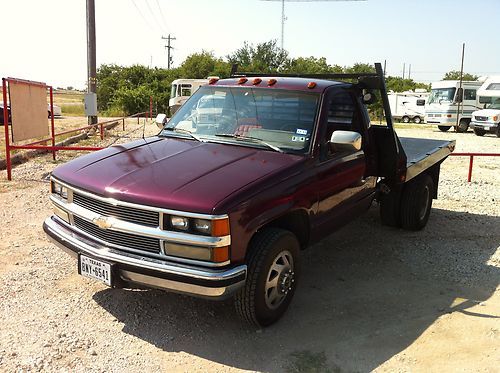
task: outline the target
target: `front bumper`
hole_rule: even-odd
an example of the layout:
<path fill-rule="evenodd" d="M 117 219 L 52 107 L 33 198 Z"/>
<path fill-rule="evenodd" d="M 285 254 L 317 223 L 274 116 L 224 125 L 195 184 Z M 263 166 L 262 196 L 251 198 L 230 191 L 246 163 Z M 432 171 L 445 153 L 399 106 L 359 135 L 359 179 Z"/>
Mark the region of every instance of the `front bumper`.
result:
<path fill-rule="evenodd" d="M 244 285 L 246 279 L 247 265 L 242 265 L 227 269 L 202 268 L 169 262 L 112 249 L 79 234 L 69 228 L 56 217 L 49 217 L 44 222 L 43 229 L 51 241 L 75 258 L 81 253 L 107 262 L 114 265 L 115 273 L 125 285 L 132 284 L 163 289 L 195 296 L 214 299 L 223 299 L 230 296 Z"/>
<path fill-rule="evenodd" d="M 479 121 L 471 121 L 470 126 L 473 130 L 474 128 L 483 130 L 487 132 L 492 132 L 492 133 L 496 132 L 499 125 L 498 123 L 494 123 L 482 121 L 478 122 Z"/>

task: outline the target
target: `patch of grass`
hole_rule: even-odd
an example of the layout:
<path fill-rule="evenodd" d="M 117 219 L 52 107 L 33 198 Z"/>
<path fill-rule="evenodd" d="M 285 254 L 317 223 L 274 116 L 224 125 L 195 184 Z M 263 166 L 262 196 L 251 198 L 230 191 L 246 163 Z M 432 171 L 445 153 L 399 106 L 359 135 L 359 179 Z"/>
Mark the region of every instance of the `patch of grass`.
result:
<path fill-rule="evenodd" d="M 84 116 L 84 105 L 82 104 L 61 104 L 60 106 L 62 111 L 62 115 L 65 116 Z"/>
<path fill-rule="evenodd" d="M 339 373 L 341 372 L 340 368 L 336 366 L 330 368 L 327 363 L 327 358 L 324 352 L 315 353 L 307 350 L 303 350 L 301 351 L 297 351 L 290 354 L 291 359 L 291 363 L 286 367 L 286 371 L 290 373 Z"/>

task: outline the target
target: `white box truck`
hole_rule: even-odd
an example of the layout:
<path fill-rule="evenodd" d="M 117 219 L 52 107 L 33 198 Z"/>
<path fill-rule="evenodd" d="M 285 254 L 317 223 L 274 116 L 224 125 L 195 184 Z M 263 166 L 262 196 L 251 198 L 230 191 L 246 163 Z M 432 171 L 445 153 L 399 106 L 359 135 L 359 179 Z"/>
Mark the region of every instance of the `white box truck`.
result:
<path fill-rule="evenodd" d="M 455 80 L 442 81 L 431 83 L 431 91 L 425 107 L 425 119 L 428 124 L 436 124 L 441 131 L 447 131 L 452 127 L 456 127 L 457 132 L 466 132 L 471 121 L 472 116 L 472 112 L 478 109 L 476 105 L 476 94 L 482 83 L 477 81 L 463 81 L 461 91 L 460 88 L 460 82 Z M 458 128 L 457 125 L 457 114 L 458 116 Z"/>
<path fill-rule="evenodd" d="M 197 89 L 202 85 L 207 84 L 212 77 L 205 79 L 177 79 L 172 82 L 171 89 L 171 93 L 169 101 L 169 105 L 170 113 L 174 114 Z"/>
<path fill-rule="evenodd" d="M 492 76 L 485 80 L 482 86 L 477 90 L 477 100 L 480 106 L 483 106 L 483 109 L 472 112 L 472 119 L 470 125 L 474 132 L 478 136 L 483 136 L 487 133 L 491 133 L 496 134 L 497 137 L 500 137 L 500 76 Z"/>
<path fill-rule="evenodd" d="M 396 92 L 390 92 L 388 95 L 389 103 L 392 115 L 395 120 L 401 121 L 404 123 L 408 123 L 411 121 L 418 124 L 424 120 L 425 114 L 425 104 L 428 97 L 429 93 L 423 89 L 418 89 L 414 91 Z"/>

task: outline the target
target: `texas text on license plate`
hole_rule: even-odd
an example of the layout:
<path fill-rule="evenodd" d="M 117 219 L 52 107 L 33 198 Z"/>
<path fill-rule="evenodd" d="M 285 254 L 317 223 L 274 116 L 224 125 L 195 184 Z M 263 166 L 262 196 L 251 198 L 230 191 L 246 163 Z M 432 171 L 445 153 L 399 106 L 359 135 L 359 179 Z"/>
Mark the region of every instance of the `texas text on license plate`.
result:
<path fill-rule="evenodd" d="M 111 279 L 111 264 L 107 263 L 80 254 L 78 263 L 79 263 L 78 273 L 82 275 L 91 278 L 96 279 L 103 282 L 109 286 L 112 284 Z"/>

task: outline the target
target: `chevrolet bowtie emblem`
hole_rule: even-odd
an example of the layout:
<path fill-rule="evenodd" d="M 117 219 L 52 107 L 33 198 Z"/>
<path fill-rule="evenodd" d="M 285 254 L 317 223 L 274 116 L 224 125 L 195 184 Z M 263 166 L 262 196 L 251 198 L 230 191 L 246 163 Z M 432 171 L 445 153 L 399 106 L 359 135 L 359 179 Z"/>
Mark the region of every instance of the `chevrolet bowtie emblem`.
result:
<path fill-rule="evenodd" d="M 93 217 L 92 222 L 100 228 L 103 229 L 107 229 L 111 227 L 112 225 L 112 224 L 108 219 L 108 218 L 103 216 L 99 216 L 99 217 L 94 218 Z"/>

